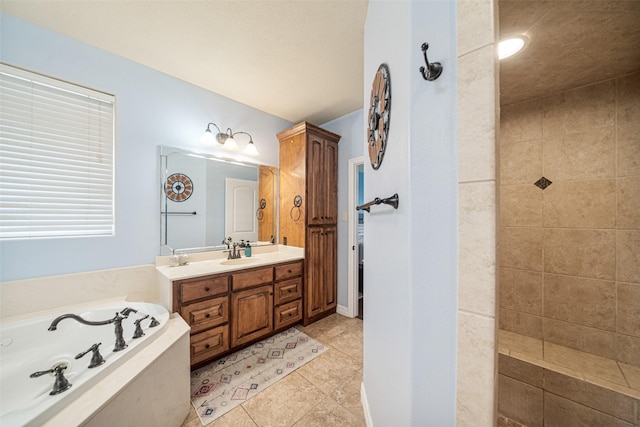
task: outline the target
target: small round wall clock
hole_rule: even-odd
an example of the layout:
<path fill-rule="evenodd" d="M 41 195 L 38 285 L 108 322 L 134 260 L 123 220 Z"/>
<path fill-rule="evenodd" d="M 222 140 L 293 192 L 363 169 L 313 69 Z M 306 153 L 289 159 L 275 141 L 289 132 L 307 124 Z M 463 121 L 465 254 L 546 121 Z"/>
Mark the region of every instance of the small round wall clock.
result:
<path fill-rule="evenodd" d="M 165 191 L 168 198 L 175 202 L 182 202 L 188 199 L 191 195 L 193 191 L 193 183 L 189 177 L 180 173 L 175 173 L 168 177 L 165 184 Z"/>
<path fill-rule="evenodd" d="M 380 166 L 385 153 L 389 128 L 391 101 L 391 91 L 390 76 L 388 66 L 383 63 L 379 67 L 374 79 L 372 86 L 370 102 L 370 106 L 368 114 L 368 148 L 371 165 L 376 171 Z"/>

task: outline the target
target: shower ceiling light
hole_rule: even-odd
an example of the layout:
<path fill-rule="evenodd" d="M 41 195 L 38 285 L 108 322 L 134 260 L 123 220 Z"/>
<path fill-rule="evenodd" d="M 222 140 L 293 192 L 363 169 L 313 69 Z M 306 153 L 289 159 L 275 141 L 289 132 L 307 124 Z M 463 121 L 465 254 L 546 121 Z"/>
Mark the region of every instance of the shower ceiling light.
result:
<path fill-rule="evenodd" d="M 227 130 L 224 134 L 215 123 L 209 123 L 205 131 L 200 139 L 200 144 L 211 144 L 215 141 L 223 145 L 223 148 L 229 151 L 237 151 L 239 147 L 234 136 L 241 134 L 249 136 L 249 142 L 242 152 L 246 155 L 254 156 L 258 156 L 259 154 L 257 150 L 250 134 L 242 131 L 234 132 L 229 128 Z M 210 128 L 211 125 L 215 126 L 218 132 L 215 137 Z"/>
<path fill-rule="evenodd" d="M 509 57 L 515 54 L 520 51 L 525 47 L 528 42 L 528 38 L 525 36 L 516 36 L 500 41 L 498 51 L 500 61 L 501 60 Z"/>

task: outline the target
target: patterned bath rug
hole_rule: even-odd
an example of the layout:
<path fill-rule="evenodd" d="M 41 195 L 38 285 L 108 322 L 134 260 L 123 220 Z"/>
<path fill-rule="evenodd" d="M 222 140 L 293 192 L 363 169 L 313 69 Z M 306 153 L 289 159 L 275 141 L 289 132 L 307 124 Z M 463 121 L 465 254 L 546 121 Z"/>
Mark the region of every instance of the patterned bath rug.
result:
<path fill-rule="evenodd" d="M 217 360 L 191 373 L 191 401 L 203 425 L 206 425 L 238 406 L 276 382 L 328 350 L 326 346 L 294 328 L 291 328 L 223 358 Z"/>

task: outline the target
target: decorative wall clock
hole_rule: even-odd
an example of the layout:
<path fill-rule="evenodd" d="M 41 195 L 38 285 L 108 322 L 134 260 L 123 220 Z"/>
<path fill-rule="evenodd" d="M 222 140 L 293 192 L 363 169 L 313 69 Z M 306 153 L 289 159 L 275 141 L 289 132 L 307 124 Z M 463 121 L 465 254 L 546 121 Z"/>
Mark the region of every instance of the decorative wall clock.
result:
<path fill-rule="evenodd" d="M 193 183 L 189 177 L 180 173 L 175 173 L 168 177 L 165 184 L 165 191 L 168 198 L 175 202 L 182 202 L 188 199 L 191 195 L 193 191 Z"/>
<path fill-rule="evenodd" d="M 390 76 L 388 66 L 383 63 L 379 67 L 373 81 L 370 100 L 370 106 L 368 116 L 368 148 L 371 165 L 376 170 L 380 167 L 385 153 L 389 128 L 391 101 L 391 91 Z"/>

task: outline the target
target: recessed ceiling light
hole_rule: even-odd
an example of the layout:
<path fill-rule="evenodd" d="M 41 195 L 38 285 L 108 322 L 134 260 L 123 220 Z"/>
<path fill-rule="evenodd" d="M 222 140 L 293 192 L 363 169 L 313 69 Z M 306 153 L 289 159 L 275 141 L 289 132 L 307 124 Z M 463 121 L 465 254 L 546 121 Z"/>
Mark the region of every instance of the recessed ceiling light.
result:
<path fill-rule="evenodd" d="M 525 36 L 516 36 L 500 41 L 498 51 L 499 55 L 499 59 L 504 59 L 511 56 L 515 54 L 524 48 L 528 41 L 528 38 Z"/>

